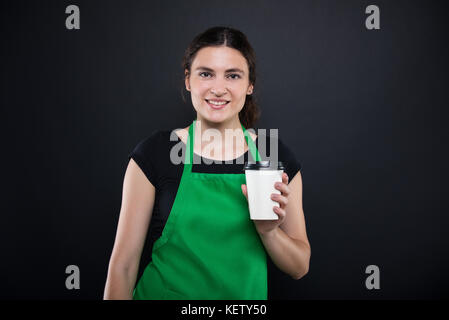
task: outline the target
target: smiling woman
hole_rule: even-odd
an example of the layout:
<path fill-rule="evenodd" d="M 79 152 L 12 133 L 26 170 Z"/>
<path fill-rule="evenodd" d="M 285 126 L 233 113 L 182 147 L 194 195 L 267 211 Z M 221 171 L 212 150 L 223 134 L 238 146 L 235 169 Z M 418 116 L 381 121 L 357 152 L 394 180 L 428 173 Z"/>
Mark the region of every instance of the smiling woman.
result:
<path fill-rule="evenodd" d="M 191 94 L 193 105 L 197 112 L 199 121 L 208 121 L 225 124 L 243 109 L 246 100 L 246 96 L 251 94 L 254 86 L 250 81 L 248 75 L 248 66 L 245 57 L 236 49 L 222 45 L 220 46 L 211 46 L 203 48 L 196 53 L 191 68 L 192 72 L 187 69 L 185 71 L 186 76 L 185 80 L 186 88 Z"/>
<path fill-rule="evenodd" d="M 239 121 L 247 128 L 252 127 L 258 119 L 260 114 L 253 92 L 256 82 L 256 63 L 255 52 L 247 40 L 245 35 L 239 31 L 231 28 L 217 27 L 210 29 L 194 38 L 191 44 L 186 50 L 182 64 L 185 75 L 185 84 L 186 90 L 190 91 L 193 106 L 199 114 L 198 120 L 207 120 L 219 122 L 228 117 L 237 110 Z M 220 110 L 219 115 L 210 111 Z M 224 107 L 218 104 L 227 102 Z M 182 96 L 185 102 L 184 93 Z"/>
<path fill-rule="evenodd" d="M 280 269 L 296 280 L 307 274 L 311 249 L 306 234 L 302 203 L 301 167 L 294 155 L 280 140 L 272 141 L 247 130 L 254 125 L 260 114 L 253 95 L 256 80 L 255 71 L 255 54 L 245 35 L 240 31 L 227 27 L 213 27 L 197 36 L 187 49 L 183 60 L 184 84 L 196 113 L 196 119 L 186 127 L 175 131 L 158 131 L 137 145 L 129 155 L 130 161 L 125 175 L 122 205 L 115 243 L 109 266 L 104 299 L 197 299 L 264 300 L 268 298 L 267 267 L 267 253 Z M 251 159 L 264 160 L 257 149 L 259 142 L 278 146 L 278 159 L 287 166 L 282 181 L 272 188 L 279 191 L 272 199 L 280 204 L 272 209 L 277 214 L 278 220 L 250 220 L 243 163 Z M 151 257 L 142 274 L 137 275 L 144 243 L 149 225 Z M 183 147 L 183 163 L 171 163 L 170 154 L 174 144 L 172 137 L 179 138 Z M 235 132 L 234 137 L 241 143 L 227 149 L 226 136 L 229 131 Z M 205 150 L 220 150 L 224 146 L 222 154 L 212 156 L 220 162 L 209 161 L 212 157 Z M 208 144 L 201 143 L 215 131 L 220 138 Z"/>

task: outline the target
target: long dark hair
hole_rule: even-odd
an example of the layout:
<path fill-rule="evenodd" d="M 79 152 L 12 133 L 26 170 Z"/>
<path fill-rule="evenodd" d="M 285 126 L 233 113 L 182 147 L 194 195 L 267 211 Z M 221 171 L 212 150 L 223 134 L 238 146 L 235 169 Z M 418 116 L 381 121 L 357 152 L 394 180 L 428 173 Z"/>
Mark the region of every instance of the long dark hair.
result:
<path fill-rule="evenodd" d="M 255 53 L 245 34 L 240 31 L 230 27 L 218 26 L 208 29 L 194 38 L 186 50 L 182 61 L 183 73 L 185 69 L 189 72 L 184 77 L 190 76 L 191 66 L 197 52 L 204 47 L 213 46 L 226 46 L 240 51 L 247 61 L 249 70 L 249 82 L 254 86 L 252 94 L 246 96 L 244 107 L 242 109 L 239 113 L 239 119 L 245 128 L 252 128 L 260 117 L 260 111 L 256 102 L 256 97 L 254 96 L 254 92 L 256 80 L 256 62 Z M 184 87 L 183 85 L 181 94 L 184 102 L 186 102 L 184 95 Z M 184 84 L 185 77 L 183 81 Z"/>

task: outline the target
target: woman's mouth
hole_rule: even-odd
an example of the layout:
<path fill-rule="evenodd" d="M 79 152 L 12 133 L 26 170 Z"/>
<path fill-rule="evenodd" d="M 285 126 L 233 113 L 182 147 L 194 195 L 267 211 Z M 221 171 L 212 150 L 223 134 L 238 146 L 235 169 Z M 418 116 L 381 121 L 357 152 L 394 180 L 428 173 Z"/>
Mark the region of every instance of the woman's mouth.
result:
<path fill-rule="evenodd" d="M 217 110 L 223 109 L 230 101 L 222 100 L 209 100 L 205 99 L 205 100 L 212 109 Z"/>

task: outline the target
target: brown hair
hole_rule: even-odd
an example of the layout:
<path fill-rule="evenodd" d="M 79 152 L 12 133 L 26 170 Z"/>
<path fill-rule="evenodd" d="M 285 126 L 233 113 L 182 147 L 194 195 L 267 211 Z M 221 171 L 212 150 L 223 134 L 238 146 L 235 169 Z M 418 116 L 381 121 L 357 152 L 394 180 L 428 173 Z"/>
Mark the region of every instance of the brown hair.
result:
<path fill-rule="evenodd" d="M 208 29 L 195 37 L 187 48 L 184 55 L 182 62 L 183 71 L 187 69 L 188 73 L 183 77 L 190 76 L 191 66 L 197 52 L 204 47 L 213 46 L 226 46 L 240 51 L 245 58 L 248 64 L 249 74 L 249 81 L 255 88 L 256 78 L 256 62 L 255 53 L 246 36 L 240 31 L 230 27 L 217 26 Z M 259 118 L 260 116 L 260 112 L 254 96 L 254 88 L 253 93 L 246 96 L 244 107 L 242 109 L 239 113 L 239 119 L 245 128 L 252 128 Z M 184 87 L 183 85 L 181 94 L 184 102 L 186 102 L 184 95 Z"/>

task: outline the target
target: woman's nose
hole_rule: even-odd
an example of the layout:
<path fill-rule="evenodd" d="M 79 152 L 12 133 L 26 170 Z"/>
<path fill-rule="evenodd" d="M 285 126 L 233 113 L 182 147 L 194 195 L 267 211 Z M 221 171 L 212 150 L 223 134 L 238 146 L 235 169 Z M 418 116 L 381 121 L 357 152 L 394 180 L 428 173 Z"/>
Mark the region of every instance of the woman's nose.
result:
<path fill-rule="evenodd" d="M 225 95 L 227 92 L 227 90 L 223 89 L 211 89 L 211 93 L 215 95 L 220 96 Z"/>
<path fill-rule="evenodd" d="M 211 89 L 211 93 L 216 95 L 220 95 L 220 96 L 225 94 L 228 92 L 225 81 L 220 79 L 216 79 L 212 84 Z"/>

